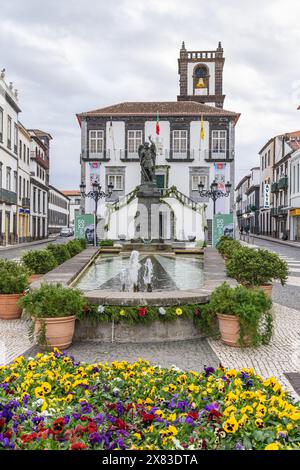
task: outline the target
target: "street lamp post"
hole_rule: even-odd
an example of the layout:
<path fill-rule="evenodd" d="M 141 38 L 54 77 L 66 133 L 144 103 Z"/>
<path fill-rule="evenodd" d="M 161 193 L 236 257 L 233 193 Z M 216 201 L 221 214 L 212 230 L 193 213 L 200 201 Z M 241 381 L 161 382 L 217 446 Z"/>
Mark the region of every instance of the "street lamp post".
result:
<path fill-rule="evenodd" d="M 93 199 L 95 203 L 95 210 L 94 215 L 95 213 L 94 222 L 94 245 L 96 248 L 97 244 L 97 219 L 98 201 L 103 198 L 109 198 L 112 194 L 113 188 L 115 187 L 111 184 L 108 184 L 108 191 L 107 193 L 103 192 L 101 187 L 97 181 L 92 182 L 92 190 L 86 193 L 85 191 L 86 187 L 86 186 L 84 182 L 82 182 L 80 186 L 80 190 L 81 196 L 85 198 L 86 197 Z"/>
<path fill-rule="evenodd" d="M 210 189 L 206 190 L 204 190 L 204 184 L 200 183 L 198 186 L 199 193 L 201 197 L 204 197 L 209 198 L 213 200 L 213 213 L 215 216 L 216 210 L 216 200 L 222 197 L 228 197 L 230 194 L 231 186 L 232 186 L 230 182 L 228 181 L 225 185 L 225 192 L 222 191 L 218 189 L 218 184 L 215 180 L 210 184 Z"/>

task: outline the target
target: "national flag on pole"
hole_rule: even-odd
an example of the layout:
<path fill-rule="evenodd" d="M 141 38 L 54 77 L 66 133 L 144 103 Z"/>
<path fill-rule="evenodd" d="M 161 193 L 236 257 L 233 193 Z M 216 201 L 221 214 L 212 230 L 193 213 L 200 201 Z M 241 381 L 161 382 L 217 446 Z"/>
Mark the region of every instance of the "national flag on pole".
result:
<path fill-rule="evenodd" d="M 114 154 L 115 159 L 116 161 L 116 152 L 114 138 L 113 127 L 112 118 L 111 118 L 109 126 L 109 136 L 111 140 Z"/>
<path fill-rule="evenodd" d="M 204 140 L 205 134 L 204 130 L 204 126 L 203 115 L 201 116 L 200 129 L 200 134 L 201 140 Z"/>
<path fill-rule="evenodd" d="M 112 137 L 113 128 L 112 123 L 112 119 L 111 119 L 109 127 L 109 135 L 111 139 Z"/>
<path fill-rule="evenodd" d="M 160 133 L 160 125 L 158 112 L 157 111 L 156 122 L 156 135 L 159 135 Z"/>

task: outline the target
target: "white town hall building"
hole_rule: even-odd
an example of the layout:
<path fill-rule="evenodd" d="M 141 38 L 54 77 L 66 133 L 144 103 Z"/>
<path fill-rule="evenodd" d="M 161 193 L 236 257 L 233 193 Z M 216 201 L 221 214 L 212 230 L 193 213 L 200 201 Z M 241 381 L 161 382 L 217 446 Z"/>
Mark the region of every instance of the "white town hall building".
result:
<path fill-rule="evenodd" d="M 209 239 L 211 234 L 213 211 L 212 201 L 199 197 L 198 186 L 201 181 L 207 190 L 215 179 L 219 189 L 225 190 L 225 182 L 230 181 L 234 188 L 235 140 L 235 127 L 240 114 L 223 109 L 223 67 L 224 63 L 223 50 L 220 43 L 215 51 L 187 51 L 183 42 L 178 61 L 178 67 L 180 79 L 180 94 L 175 102 L 126 102 L 78 114 L 77 118 L 81 127 L 81 181 L 85 183 L 87 191 L 91 189 L 91 184 L 94 179 L 98 180 L 103 190 L 107 191 L 108 184 L 112 183 L 114 187 L 113 193 L 107 204 L 100 204 L 98 215 L 106 229 L 106 236 L 117 239 L 119 234 L 126 230 L 126 222 L 113 230 L 108 226 L 113 204 L 118 210 L 133 199 L 135 189 L 140 183 L 140 166 L 138 152 L 139 145 L 152 138 L 157 147 L 156 166 L 156 180 L 162 195 L 176 196 L 177 201 L 191 209 L 202 211 L 202 232 L 206 225 Z M 185 239 L 197 230 L 198 225 L 189 228 L 182 219 L 180 231 L 164 233 L 164 238 Z M 232 213 L 233 189 L 230 198 L 220 198 L 216 204 L 216 213 Z M 81 212 L 86 213 L 93 213 L 94 207 L 93 201 L 87 198 L 81 200 Z M 203 239 L 203 234 L 196 234 L 196 239 Z M 109 208 L 109 218 L 105 212 L 104 206 Z M 131 238 L 133 233 L 125 233 L 126 238 Z"/>

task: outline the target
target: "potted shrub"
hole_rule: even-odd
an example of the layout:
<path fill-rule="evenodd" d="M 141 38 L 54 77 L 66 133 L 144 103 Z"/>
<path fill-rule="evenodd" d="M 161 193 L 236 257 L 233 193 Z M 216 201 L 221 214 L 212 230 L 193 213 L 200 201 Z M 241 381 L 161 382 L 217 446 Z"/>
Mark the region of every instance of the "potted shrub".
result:
<path fill-rule="evenodd" d="M 102 239 L 99 243 L 99 246 L 102 247 L 113 247 L 114 243 L 113 240 L 107 239 L 103 240 Z"/>
<path fill-rule="evenodd" d="M 22 261 L 25 266 L 32 274 L 29 279 L 31 283 L 32 282 L 53 269 L 57 266 L 57 262 L 55 258 L 50 250 L 45 249 L 43 250 L 31 250 L 25 253 L 22 258 Z"/>
<path fill-rule="evenodd" d="M 229 346 L 257 346 L 261 344 L 268 344 L 272 336 L 273 320 L 271 311 L 272 301 L 261 289 L 248 289 L 242 285 L 232 288 L 226 283 L 224 283 L 213 291 L 209 302 L 206 307 L 206 314 L 210 319 L 212 325 L 212 317 L 217 317 L 222 341 Z"/>
<path fill-rule="evenodd" d="M 82 251 L 82 246 L 78 239 L 77 241 L 76 239 L 69 241 L 66 245 L 71 257 L 72 257 L 78 254 Z"/>
<path fill-rule="evenodd" d="M 226 236 L 222 236 L 219 241 L 216 247 L 223 258 L 227 260 L 231 258 L 234 252 L 241 248 L 241 246 L 240 242 L 236 240 Z"/>
<path fill-rule="evenodd" d="M 87 247 L 87 240 L 85 239 L 78 239 L 77 241 L 80 243 L 82 250 L 86 249 Z"/>
<path fill-rule="evenodd" d="M 22 312 L 18 305 L 18 301 L 28 287 L 29 285 L 28 276 L 28 272 L 25 266 L 12 261 L 0 259 L 0 319 L 10 320 L 20 318 Z"/>
<path fill-rule="evenodd" d="M 247 247 L 242 247 L 234 252 L 226 265 L 227 275 L 237 280 L 241 284 L 247 287 L 261 287 L 270 297 L 272 293 L 272 280 L 279 280 L 283 286 L 285 285 L 288 275 L 288 266 L 286 262 L 280 259 L 280 258 L 277 254 L 264 249 L 255 250 Z"/>
<path fill-rule="evenodd" d="M 50 250 L 59 265 L 71 258 L 70 254 L 66 244 L 56 244 L 50 243 L 47 247 L 48 250 Z"/>
<path fill-rule="evenodd" d="M 29 292 L 19 300 L 19 307 L 25 310 L 31 317 L 33 322 L 32 327 L 32 332 L 41 348 L 48 349 L 55 347 L 62 349 L 66 349 L 71 345 L 74 332 L 76 316 L 80 316 L 85 305 L 86 301 L 79 290 L 64 287 L 59 284 L 49 284 L 43 283 L 40 288 Z"/>

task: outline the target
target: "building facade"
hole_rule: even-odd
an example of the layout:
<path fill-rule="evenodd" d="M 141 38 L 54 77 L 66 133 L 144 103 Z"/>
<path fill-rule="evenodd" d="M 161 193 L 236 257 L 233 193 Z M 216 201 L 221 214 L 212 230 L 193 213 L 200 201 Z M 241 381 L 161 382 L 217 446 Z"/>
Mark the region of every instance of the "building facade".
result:
<path fill-rule="evenodd" d="M 79 190 L 65 190 L 61 192 L 69 198 L 69 221 L 70 225 L 74 225 L 75 221 L 75 217 L 80 214 L 80 198 L 81 198 Z"/>
<path fill-rule="evenodd" d="M 273 180 L 273 169 L 275 158 L 276 139 L 272 138 L 265 144 L 259 152 L 260 166 L 260 201 L 259 208 L 260 212 L 259 217 L 259 221 L 260 233 L 263 235 L 274 236 L 273 229 L 273 220 L 272 222 L 273 211 L 271 211 L 271 207 L 273 203 L 273 193 L 271 189 Z"/>
<path fill-rule="evenodd" d="M 39 130 L 31 129 L 29 133 L 31 137 L 30 165 L 31 203 L 30 211 L 31 213 L 31 236 L 32 240 L 47 238 L 48 234 L 48 203 L 49 181 L 49 155 L 51 135 L 45 132 Z"/>
<path fill-rule="evenodd" d="M 77 115 L 81 129 L 81 179 L 89 190 L 93 180 L 97 179 L 105 191 L 110 183 L 114 185 L 112 201 L 117 200 L 131 193 L 140 183 L 140 165 L 138 153 L 139 146 L 151 136 L 157 147 L 156 168 L 156 176 L 157 184 L 162 193 L 174 186 L 190 200 L 207 204 L 206 214 L 208 230 L 211 234 L 213 211 L 212 201 L 199 197 L 198 186 L 201 181 L 207 189 L 215 179 L 219 188 L 224 190 L 226 181 L 234 182 L 235 141 L 235 126 L 240 114 L 223 109 L 222 80 L 222 72 L 224 61 L 221 44 L 216 51 L 200 51 L 196 52 L 186 51 L 184 44 L 179 57 L 180 95 L 177 102 L 127 102 L 82 113 Z M 233 190 L 231 196 L 217 200 L 216 213 L 228 213 L 232 211 Z M 87 199 L 81 199 L 81 212 L 93 213 L 93 202 Z"/>
<path fill-rule="evenodd" d="M 29 133 L 19 121 L 18 126 L 18 137 L 19 141 L 18 148 L 18 183 L 17 206 L 17 227 L 18 241 L 19 243 L 31 241 L 30 218 L 30 192 L 31 188 L 30 179 L 30 157 L 31 137 Z"/>
<path fill-rule="evenodd" d="M 18 241 L 17 216 L 18 173 L 18 115 L 20 111 L 17 91 L 13 89 L 12 82 L 8 85 L 5 80 L 5 71 L 0 72 L 0 241 L 1 245 L 13 244 Z"/>
<path fill-rule="evenodd" d="M 236 210 L 236 214 L 239 228 L 240 230 L 245 228 L 247 224 L 246 218 L 248 202 L 247 192 L 250 186 L 250 175 L 245 175 L 240 181 L 237 185 L 235 189 Z"/>
<path fill-rule="evenodd" d="M 67 196 L 56 188 L 50 185 L 49 186 L 48 214 L 48 228 L 49 234 L 55 233 L 59 233 L 62 228 L 69 226 L 69 210 L 70 200 L 68 196 Z"/>
<path fill-rule="evenodd" d="M 236 187 L 236 212 L 239 230 L 249 230 L 250 233 L 259 234 L 259 209 L 260 199 L 259 195 L 260 187 L 260 167 L 254 167 L 249 174 L 242 178 Z"/>
<path fill-rule="evenodd" d="M 300 131 L 278 135 L 270 139 L 259 152 L 260 166 L 252 169 L 250 174 L 245 176 L 238 184 L 236 188 L 236 210 L 239 227 L 244 227 L 249 224 L 251 232 L 276 238 L 295 240 L 299 239 L 299 235 L 300 197 Z"/>
<path fill-rule="evenodd" d="M 290 240 L 300 241 L 300 142 L 298 142 L 299 148 L 294 151 L 291 157 L 290 164 L 290 179 L 291 183 L 290 188 L 290 208 L 289 212 L 290 232 Z"/>

